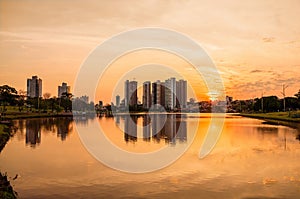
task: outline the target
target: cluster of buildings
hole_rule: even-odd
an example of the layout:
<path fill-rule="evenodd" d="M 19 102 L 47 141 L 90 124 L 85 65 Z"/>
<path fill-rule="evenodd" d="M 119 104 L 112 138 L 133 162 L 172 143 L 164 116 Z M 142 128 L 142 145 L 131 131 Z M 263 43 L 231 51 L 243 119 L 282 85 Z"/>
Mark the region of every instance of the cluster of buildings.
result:
<path fill-rule="evenodd" d="M 168 79 L 163 82 L 159 80 L 153 82 L 147 81 L 143 83 L 142 107 L 145 109 L 149 109 L 151 108 L 158 109 L 161 107 L 170 110 L 187 108 L 187 81 L 181 80 L 176 81 L 176 78 L 173 77 Z M 138 107 L 138 95 L 137 97 L 138 81 L 132 81 L 126 80 L 124 84 L 124 98 L 121 102 L 119 95 L 116 96 L 116 107 Z"/>
<path fill-rule="evenodd" d="M 32 76 L 32 78 L 28 78 L 27 81 L 27 97 L 34 98 L 38 97 L 42 97 L 42 79 L 37 76 Z M 57 93 L 58 98 L 60 98 L 66 93 L 70 93 L 71 89 L 71 87 L 66 84 L 68 83 L 63 82 L 61 86 L 58 86 L 58 95 Z"/>

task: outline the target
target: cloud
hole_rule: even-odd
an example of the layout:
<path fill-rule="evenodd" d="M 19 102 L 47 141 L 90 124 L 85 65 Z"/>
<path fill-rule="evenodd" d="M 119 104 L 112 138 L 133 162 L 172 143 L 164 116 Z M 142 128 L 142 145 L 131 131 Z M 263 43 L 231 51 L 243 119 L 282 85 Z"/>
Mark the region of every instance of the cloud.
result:
<path fill-rule="evenodd" d="M 275 41 L 275 38 L 273 37 L 266 37 L 262 38 L 262 41 L 266 43 L 271 43 Z"/>
<path fill-rule="evenodd" d="M 250 71 L 250 73 L 256 73 L 265 72 L 262 70 L 256 70 L 258 69 Z"/>

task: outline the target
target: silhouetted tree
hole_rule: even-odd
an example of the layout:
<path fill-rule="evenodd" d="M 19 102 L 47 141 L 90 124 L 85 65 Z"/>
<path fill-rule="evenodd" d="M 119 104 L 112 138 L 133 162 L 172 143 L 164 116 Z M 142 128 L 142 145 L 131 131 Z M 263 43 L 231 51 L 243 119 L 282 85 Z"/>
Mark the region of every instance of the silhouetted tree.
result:
<path fill-rule="evenodd" d="M 23 108 L 25 101 L 26 93 L 27 95 L 26 91 L 20 90 L 17 92 L 19 93 L 18 96 L 18 100 L 17 104 L 19 108 L 20 113 L 23 109 Z"/>
<path fill-rule="evenodd" d="M 72 93 L 64 92 L 63 92 L 61 97 L 60 100 L 60 104 L 64 109 L 65 112 L 70 111 L 72 111 L 72 103 L 71 98 L 73 97 Z"/>
<path fill-rule="evenodd" d="M 43 94 L 43 98 L 45 99 L 49 99 L 51 96 L 51 94 L 47 92 Z"/>
<path fill-rule="evenodd" d="M 275 112 L 279 110 L 280 110 L 281 106 L 280 107 L 280 102 L 277 96 L 266 96 L 268 97 L 263 97 L 263 112 Z M 262 98 L 257 98 L 254 100 L 255 102 L 253 107 L 255 111 L 261 111 L 262 107 Z"/>
<path fill-rule="evenodd" d="M 300 88 L 298 92 L 298 94 L 297 92 L 294 96 L 299 100 L 300 100 Z"/>
<path fill-rule="evenodd" d="M 0 86 L 0 102 L 2 103 L 3 107 L 3 111 L 6 111 L 6 105 L 14 105 L 16 103 L 17 93 L 16 89 L 7 85 L 2 85 L 4 86 Z"/>

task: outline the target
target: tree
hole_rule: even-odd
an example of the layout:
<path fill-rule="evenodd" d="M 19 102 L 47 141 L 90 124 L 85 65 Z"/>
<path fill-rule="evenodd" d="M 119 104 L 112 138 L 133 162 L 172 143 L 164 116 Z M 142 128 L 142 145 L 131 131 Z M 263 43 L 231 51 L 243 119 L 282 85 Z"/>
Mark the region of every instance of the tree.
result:
<path fill-rule="evenodd" d="M 4 111 L 7 109 L 5 108 L 7 104 L 14 104 L 15 102 L 16 97 L 17 99 L 17 93 L 16 89 L 7 85 L 2 85 L 4 86 L 0 86 L 0 100 L 3 106 L 3 111 Z"/>
<path fill-rule="evenodd" d="M 280 103 L 277 96 L 270 96 L 266 97 L 263 97 L 264 108 L 266 112 L 277 112 L 280 108 Z"/>
<path fill-rule="evenodd" d="M 297 93 L 293 96 L 297 97 L 298 100 L 300 100 L 300 88 L 298 92 L 299 93 Z"/>
<path fill-rule="evenodd" d="M 263 103 L 263 112 L 277 112 L 280 108 L 280 101 L 279 101 L 277 96 L 265 96 L 267 97 L 263 97 L 263 101 L 262 100 L 262 98 L 256 98 L 255 101 L 253 108 L 256 111 L 262 111 L 262 103 Z"/>
<path fill-rule="evenodd" d="M 294 95 L 297 99 L 297 108 L 300 108 L 300 88 L 298 92 L 299 93 L 297 93 Z"/>
<path fill-rule="evenodd" d="M 71 99 L 73 97 L 72 93 L 67 92 L 63 92 L 61 98 L 66 98 Z"/>
<path fill-rule="evenodd" d="M 51 97 L 51 94 L 47 92 L 43 94 L 43 98 L 47 100 L 48 99 Z"/>
<path fill-rule="evenodd" d="M 19 90 L 18 93 L 19 93 L 18 98 L 18 104 L 17 102 L 19 109 L 20 113 L 23 109 L 23 108 L 25 101 L 26 93 L 27 95 L 26 91 L 22 90 Z"/>

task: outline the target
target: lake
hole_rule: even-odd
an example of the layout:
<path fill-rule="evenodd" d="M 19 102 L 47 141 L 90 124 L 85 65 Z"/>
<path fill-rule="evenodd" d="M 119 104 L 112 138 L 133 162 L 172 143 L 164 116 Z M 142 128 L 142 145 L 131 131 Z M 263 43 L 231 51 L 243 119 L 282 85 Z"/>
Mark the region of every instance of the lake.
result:
<path fill-rule="evenodd" d="M 27 119 L 15 121 L 15 125 L 18 129 L 2 151 L 0 155 L 0 170 L 7 173 L 12 179 L 17 173 L 19 176 L 14 180 L 10 179 L 15 191 L 17 191 L 20 198 L 299 198 L 300 192 L 300 131 L 298 126 L 292 127 L 268 124 L 261 120 L 241 117 L 234 115 L 226 115 L 221 136 L 212 151 L 205 158 L 199 159 L 199 151 L 212 120 L 211 114 L 153 115 L 148 116 L 142 115 L 133 117 L 125 116 L 103 118 L 93 117 L 62 118 Z M 94 135 L 87 128 L 97 124 L 105 133 L 106 138 L 114 145 L 121 149 L 131 153 L 149 153 L 163 149 L 173 150 L 187 148 L 183 155 L 173 163 L 159 170 L 145 173 L 129 173 L 113 169 L 97 160 L 84 146 L 81 140 Z M 115 155 L 109 152 L 104 150 L 104 154 Z M 117 160 L 122 157 L 112 157 Z"/>

